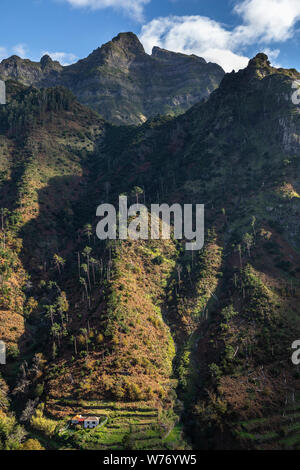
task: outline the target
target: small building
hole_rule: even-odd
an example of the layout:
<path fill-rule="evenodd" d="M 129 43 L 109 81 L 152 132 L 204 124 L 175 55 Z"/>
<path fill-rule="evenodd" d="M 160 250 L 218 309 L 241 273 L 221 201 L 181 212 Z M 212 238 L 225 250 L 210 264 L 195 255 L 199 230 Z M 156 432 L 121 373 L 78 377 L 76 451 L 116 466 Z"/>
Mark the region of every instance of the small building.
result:
<path fill-rule="evenodd" d="M 71 424 L 74 425 L 80 424 L 84 424 L 84 422 L 86 418 L 84 418 L 84 417 L 80 415 L 77 415 L 71 419 Z"/>
<path fill-rule="evenodd" d="M 79 425 L 83 426 L 86 429 L 92 429 L 98 426 L 100 422 L 100 420 L 99 418 L 94 416 L 90 417 L 84 417 L 81 415 L 75 415 L 71 420 L 71 424 L 72 426 Z"/>
<path fill-rule="evenodd" d="M 99 424 L 99 418 L 97 417 L 89 417 L 84 420 L 84 428 L 91 429 L 92 429 L 98 426 Z"/>

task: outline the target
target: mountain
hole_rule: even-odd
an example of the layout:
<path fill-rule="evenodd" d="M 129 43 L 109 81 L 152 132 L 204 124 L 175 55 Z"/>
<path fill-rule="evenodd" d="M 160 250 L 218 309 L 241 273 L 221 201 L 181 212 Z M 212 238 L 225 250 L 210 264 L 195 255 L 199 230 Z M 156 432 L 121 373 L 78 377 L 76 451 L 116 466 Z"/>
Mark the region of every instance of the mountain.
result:
<path fill-rule="evenodd" d="M 136 36 L 132 33 L 121 33 L 111 41 L 97 49 L 86 58 L 72 65 L 64 67 L 48 56 L 44 56 L 39 63 L 21 59 L 15 56 L 2 61 L 0 65 L 0 77 L 5 80 L 10 79 L 16 80 L 23 84 L 44 87 L 62 85 L 68 88 L 74 93 L 81 103 L 89 106 L 100 114 L 105 119 L 116 124 L 140 124 L 148 118 L 157 114 L 169 114 L 176 115 L 184 112 L 194 104 L 207 97 L 219 84 L 224 75 L 223 69 L 216 64 L 208 63 L 203 59 L 193 55 L 189 56 L 171 52 L 155 47 L 151 55 L 146 54 L 142 45 Z"/>
<path fill-rule="evenodd" d="M 39 62 L 33 62 L 28 59 L 22 59 L 14 54 L 10 58 L 2 60 L 0 67 L 0 75 L 3 80 L 8 80 L 10 79 L 15 80 L 27 86 L 39 83 L 44 80 L 48 83 L 55 83 L 59 74 L 63 68 L 57 61 L 53 61 L 48 55 L 43 56 Z"/>
<path fill-rule="evenodd" d="M 2 387 L 29 438 L 38 439 L 45 448 L 108 449 L 299 449 L 300 382 L 298 369 L 291 361 L 293 343 L 300 335 L 299 306 L 300 284 L 300 180 L 300 110 L 292 101 L 294 81 L 300 78 L 298 71 L 272 68 L 265 54 L 258 54 L 243 71 L 225 75 L 219 87 L 205 100 L 178 117 L 155 116 L 139 127 L 110 125 L 79 101 L 63 86 L 40 90 L 8 81 L 8 104 L 0 109 L 0 206 L 3 210 L 3 227 L 0 232 L 1 316 L 1 334 L 8 345 L 8 365 L 1 370 L 6 383 Z M 132 204 L 139 198 L 148 206 L 152 203 L 205 204 L 205 246 L 198 252 L 185 251 L 185 243 L 179 240 L 99 241 L 95 235 L 97 205 L 105 201 L 117 205 L 119 195 L 125 193 Z M 68 419 L 76 413 L 99 415 L 110 420 L 95 434 L 87 435 L 83 430 L 61 431 Z M 172 54 L 155 50 L 166 61 L 172 60 Z M 24 438 L 16 436 L 14 446 L 21 446 Z M 1 436 L 1 443 L 11 443 L 10 437 Z"/>
<path fill-rule="evenodd" d="M 291 362 L 292 345 L 300 333 L 299 311 L 300 185 L 298 174 L 300 161 L 299 144 L 299 108 L 292 103 L 293 84 L 300 76 L 296 70 L 274 69 L 265 54 L 258 54 L 245 69 L 225 76 L 219 87 L 206 102 L 195 106 L 185 114 L 173 120 L 148 121 L 126 144 L 122 153 L 118 146 L 110 158 L 112 188 L 117 193 L 124 193 L 128 187 L 128 175 L 132 175 L 131 184 L 144 188 L 149 200 L 186 203 L 204 203 L 206 210 L 206 242 L 202 252 L 195 255 L 181 251 L 167 286 L 166 320 L 170 326 L 177 348 L 177 356 L 174 363 L 179 384 L 176 392 L 185 405 L 186 423 L 195 448 L 272 449 L 299 448 L 298 419 L 300 382 L 298 370 Z"/>

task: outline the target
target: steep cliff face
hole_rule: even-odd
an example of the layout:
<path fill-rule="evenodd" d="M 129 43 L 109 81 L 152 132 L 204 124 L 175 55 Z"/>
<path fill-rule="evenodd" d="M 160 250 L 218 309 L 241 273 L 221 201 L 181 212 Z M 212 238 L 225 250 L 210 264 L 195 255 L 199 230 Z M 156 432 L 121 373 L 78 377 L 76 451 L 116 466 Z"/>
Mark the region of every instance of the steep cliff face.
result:
<path fill-rule="evenodd" d="M 219 84 L 224 75 L 223 69 L 216 64 L 206 63 L 204 59 L 170 52 L 155 47 L 151 56 L 146 54 L 142 45 L 136 36 L 132 33 L 121 33 L 111 41 L 94 51 L 86 58 L 72 65 L 64 67 L 57 62 L 52 61 L 49 56 L 44 56 L 39 63 L 21 59 L 15 56 L 4 60 L 0 65 L 0 77 L 6 80 L 10 78 L 15 79 L 26 85 L 45 86 L 65 85 L 76 95 L 80 102 L 93 108 L 108 121 L 118 124 L 140 124 L 150 117 L 157 114 L 168 114 L 177 115 L 184 112 L 195 103 L 208 96 Z"/>

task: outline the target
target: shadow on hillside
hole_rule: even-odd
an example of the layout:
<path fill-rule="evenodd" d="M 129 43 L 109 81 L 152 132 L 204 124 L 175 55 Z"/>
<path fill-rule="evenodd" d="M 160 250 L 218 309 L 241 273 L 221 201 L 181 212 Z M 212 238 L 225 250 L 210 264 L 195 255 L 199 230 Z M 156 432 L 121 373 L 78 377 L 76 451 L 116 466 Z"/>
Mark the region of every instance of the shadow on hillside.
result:
<path fill-rule="evenodd" d="M 179 313 L 178 306 L 176 307 L 168 301 L 165 302 L 164 309 L 164 317 L 165 321 L 169 326 L 176 345 L 176 354 L 173 361 L 173 368 L 176 378 L 179 380 L 176 392 L 178 400 L 178 411 L 181 416 L 183 424 L 186 425 L 186 429 L 190 429 L 192 416 L 186 410 L 192 410 L 203 390 L 202 386 L 205 381 L 207 372 L 204 368 L 208 358 L 202 356 L 206 354 L 208 340 L 206 337 L 206 333 L 214 316 L 222 307 L 221 291 L 226 281 L 223 277 L 218 277 L 214 291 L 210 295 L 205 304 L 203 311 L 199 312 L 196 318 L 190 317 L 189 321 L 183 320 Z M 188 276 L 185 277 L 185 285 L 182 289 L 181 294 L 181 300 L 188 299 L 193 301 L 196 306 L 197 300 L 196 284 L 193 285 Z M 224 273 L 226 270 L 226 265 L 224 257 L 217 271 Z M 196 266 L 194 274 L 196 278 L 201 275 L 201 271 Z M 170 279 L 171 280 L 177 277 L 176 267 Z M 187 433 L 192 443 L 193 438 L 192 433 Z M 179 259 L 178 264 L 184 265 L 183 259 Z M 222 244 L 221 240 L 216 240 L 215 244 Z M 166 289 L 169 291 L 171 285 Z M 187 312 L 184 313 L 188 316 Z"/>
<path fill-rule="evenodd" d="M 76 246 L 79 240 L 82 227 L 87 223 L 91 223 L 90 214 L 96 210 L 93 204 L 93 198 L 90 194 L 91 190 L 87 181 L 78 176 L 63 176 L 50 179 L 48 185 L 38 191 L 38 200 L 37 205 L 24 208 L 31 218 L 22 228 L 19 235 L 23 241 L 23 247 L 21 255 L 21 260 L 24 268 L 29 277 L 25 291 L 27 300 L 32 297 L 40 299 L 41 294 L 39 286 L 41 282 L 53 281 L 63 285 L 63 290 L 68 291 L 72 286 L 72 278 L 76 264 L 77 255 Z M 35 353 L 44 349 L 45 345 L 49 338 L 44 330 L 46 323 L 45 318 L 33 311 L 26 322 L 26 331 L 19 341 L 20 356 L 29 359 Z M 67 261 L 60 274 L 55 264 L 53 258 L 56 253 Z M 47 302 L 47 297 L 41 300 Z"/>

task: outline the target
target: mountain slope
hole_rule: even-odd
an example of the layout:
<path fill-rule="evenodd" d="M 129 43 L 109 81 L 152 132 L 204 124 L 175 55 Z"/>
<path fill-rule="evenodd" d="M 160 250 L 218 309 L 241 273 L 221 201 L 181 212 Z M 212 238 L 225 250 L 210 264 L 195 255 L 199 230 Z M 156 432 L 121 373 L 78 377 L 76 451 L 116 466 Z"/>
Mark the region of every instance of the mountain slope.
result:
<path fill-rule="evenodd" d="M 177 360 L 178 392 L 194 420 L 193 434 L 196 446 L 219 448 L 281 448 L 300 445 L 297 439 L 299 396 L 299 375 L 291 360 L 291 345 L 300 334 L 299 313 L 299 208 L 299 108 L 292 103 L 293 81 L 299 79 L 298 71 L 272 68 L 264 54 L 258 54 L 245 70 L 225 76 L 220 86 L 206 103 L 197 105 L 184 115 L 174 120 L 165 119 L 149 121 L 126 140 L 126 149 L 121 153 L 122 141 L 116 142 L 110 158 L 111 176 L 116 192 L 126 192 L 130 175 L 130 184 L 145 188 L 148 201 L 206 203 L 206 247 L 200 255 L 181 254 L 177 260 L 181 273 L 181 283 L 169 291 L 168 320 L 179 348 Z M 265 424 L 255 433 L 249 432 L 258 418 Z"/>
<path fill-rule="evenodd" d="M 12 391 L 16 408 L 37 396 L 43 404 L 30 421 L 39 436 L 57 447 L 88 448 L 193 448 L 299 448 L 299 373 L 291 361 L 291 345 L 299 336 L 300 255 L 299 214 L 300 111 L 291 101 L 293 81 L 300 78 L 297 71 L 272 68 L 264 54 L 259 54 L 240 72 L 226 75 L 218 89 L 204 102 L 196 105 L 180 117 L 155 117 L 139 127 L 116 127 L 103 122 L 96 114 L 79 104 L 67 90 L 60 88 L 45 90 L 28 89 L 9 83 L 9 105 L 1 110 L 2 174 L 1 205 L 12 212 L 0 238 L 22 239 L 24 248 L 20 254 L 12 242 L 6 257 L 18 256 L 23 265 L 14 264 L 17 274 L 25 270 L 32 284 L 23 290 L 24 330 L 17 342 L 28 363 L 23 374 L 16 378 L 16 371 L 24 356 L 12 356 L 4 373 Z M 96 207 L 102 202 L 118 203 L 118 195 L 125 193 L 133 204 L 138 196 L 148 205 L 155 202 L 206 204 L 205 246 L 200 252 L 186 252 L 182 241 L 100 241 L 95 237 Z M 87 436 L 80 431 L 60 433 L 61 424 L 76 412 L 99 414 L 109 418 L 101 432 Z M 22 388 L 24 377 L 31 377 L 37 367 L 32 387 Z M 21 336 L 31 335 L 35 342 L 24 347 Z M 171 441 L 165 438 L 175 425 Z M 33 359 L 35 354 L 43 354 L 42 360 Z"/>
<path fill-rule="evenodd" d="M 3 60 L 0 66 L 0 76 L 5 80 L 14 79 L 26 85 L 47 86 L 63 85 L 67 87 L 76 95 L 80 102 L 93 108 L 108 121 L 118 124 L 139 124 L 145 121 L 150 116 L 169 113 L 173 115 L 181 114 L 194 104 L 209 95 L 219 84 L 224 75 L 222 68 L 215 64 L 208 63 L 202 58 L 169 52 L 155 47 L 151 56 L 146 54 L 142 45 L 133 33 L 121 33 L 111 41 L 98 48 L 86 58 L 72 65 L 63 67 L 57 62 L 51 60 L 49 56 L 44 56 L 39 63 L 21 59 L 16 56 Z"/>
<path fill-rule="evenodd" d="M 89 225 L 94 216 L 96 200 L 91 190 L 98 183 L 95 179 L 102 178 L 101 188 L 109 193 L 106 171 L 94 173 L 100 161 L 107 161 L 102 151 L 106 133 L 113 129 L 90 110 L 80 105 L 67 89 L 57 88 L 40 90 L 21 86 L 14 82 L 8 82 L 8 104 L 0 110 L 1 137 L 4 143 L 1 149 L 2 175 L 0 207 L 4 209 L 4 224 L 1 233 L 1 264 L 5 277 L 1 278 L 1 301 L 6 294 L 9 304 L 0 306 L 6 341 L 12 351 L 3 370 L 4 376 L 9 384 L 14 409 L 21 413 L 26 426 L 31 425 L 43 443 L 48 439 L 48 447 L 64 445 L 61 437 L 49 440 L 58 424 L 57 418 L 64 419 L 70 412 L 69 399 L 81 401 L 86 400 L 88 410 L 92 405 L 91 400 L 96 400 L 102 410 L 107 400 L 113 400 L 114 406 L 125 407 L 127 401 L 131 402 L 134 419 L 139 421 L 140 433 L 145 434 L 144 445 L 149 447 L 155 436 L 158 447 L 177 418 L 172 411 L 176 382 L 173 376 L 172 362 L 175 352 L 169 329 L 162 319 L 161 307 L 165 296 L 164 288 L 172 266 L 170 259 L 176 255 L 173 244 L 154 243 L 152 252 L 165 254 L 165 261 L 158 265 L 152 262 L 152 254 L 141 246 L 139 258 L 134 247 L 120 248 L 116 245 L 97 243 Z M 8 290 L 17 280 L 22 302 L 17 312 L 15 304 L 17 299 L 15 291 Z M 43 417 L 43 408 L 38 408 L 36 418 L 32 415 L 41 396 L 48 418 Z M 126 436 L 131 428 L 126 412 L 121 432 Z M 11 323 L 17 313 L 22 321 L 22 327 L 18 330 Z M 85 444 L 69 440 L 67 445 L 81 448 Z M 21 239 L 24 247 L 20 252 Z M 140 327 L 136 325 L 138 316 Z M 135 266 L 139 259 L 140 267 Z M 143 294 L 144 302 L 139 301 Z"/>

